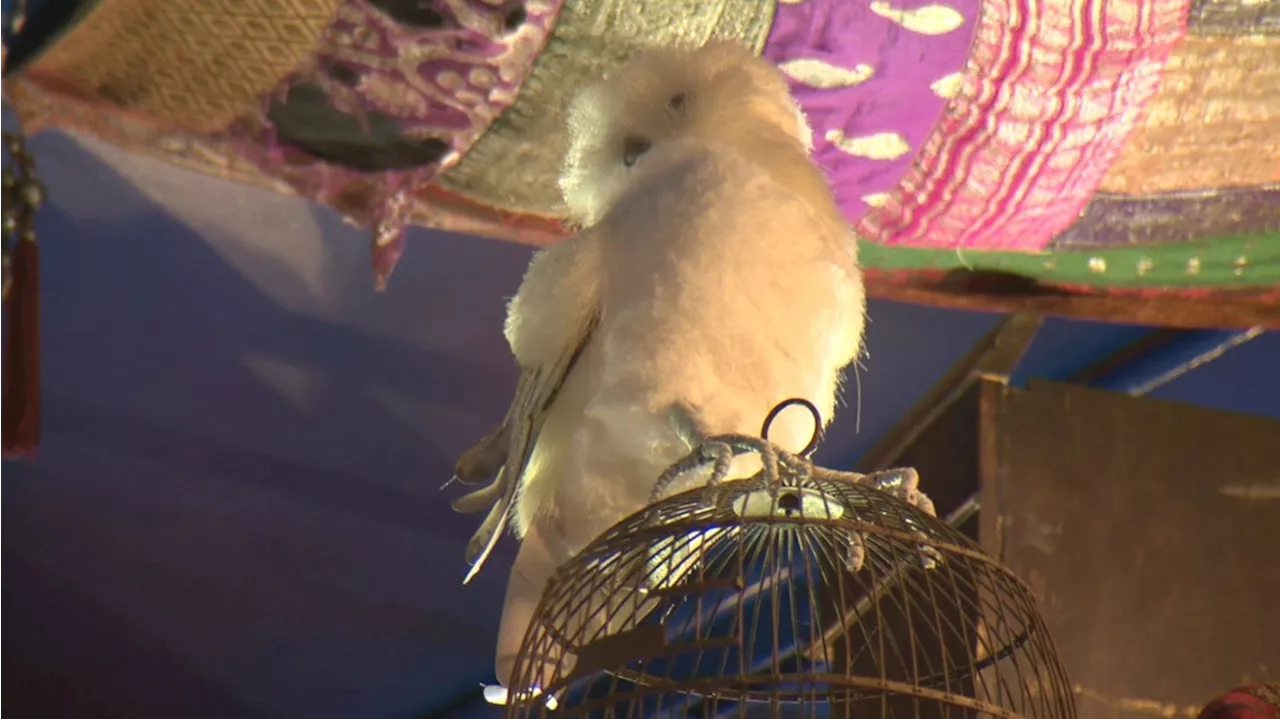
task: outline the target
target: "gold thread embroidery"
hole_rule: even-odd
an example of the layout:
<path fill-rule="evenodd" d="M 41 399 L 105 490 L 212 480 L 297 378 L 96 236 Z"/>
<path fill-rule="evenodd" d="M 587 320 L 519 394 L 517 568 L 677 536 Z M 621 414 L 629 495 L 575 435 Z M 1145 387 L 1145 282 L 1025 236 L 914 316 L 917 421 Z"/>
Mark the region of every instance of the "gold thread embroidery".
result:
<path fill-rule="evenodd" d="M 1222 187 L 1261 185 L 1280 181 L 1280 112 L 1280 40 L 1280 36 L 1190 36 L 1176 47 L 1166 67 L 1159 89 L 1143 110 L 1143 117 L 1102 182 L 1099 191 L 1135 194 Z"/>
<path fill-rule="evenodd" d="M 859 64 L 851 68 L 841 67 L 818 59 L 804 58 L 784 62 L 778 65 L 780 70 L 790 77 L 808 86 L 821 89 L 826 89 L 855 86 L 869 79 L 874 75 L 875 69 L 871 65 Z"/>
<path fill-rule="evenodd" d="M 936 95 L 944 99 L 953 99 L 961 91 L 963 80 L 963 73 L 957 72 L 945 76 L 937 80 L 930 85 L 931 91 Z"/>
<path fill-rule="evenodd" d="M 847 137 L 840 129 L 831 129 L 825 134 L 825 138 L 843 152 L 854 156 L 877 160 L 892 160 L 907 154 L 911 148 L 900 134 L 892 132 L 884 132 L 852 138 Z"/>
<path fill-rule="evenodd" d="M 894 8 L 884 0 L 873 0 L 869 6 L 872 12 L 893 22 L 912 32 L 928 35 L 941 35 L 954 31 L 964 24 L 964 16 L 952 7 L 939 4 L 932 4 L 917 8 L 907 9 Z"/>

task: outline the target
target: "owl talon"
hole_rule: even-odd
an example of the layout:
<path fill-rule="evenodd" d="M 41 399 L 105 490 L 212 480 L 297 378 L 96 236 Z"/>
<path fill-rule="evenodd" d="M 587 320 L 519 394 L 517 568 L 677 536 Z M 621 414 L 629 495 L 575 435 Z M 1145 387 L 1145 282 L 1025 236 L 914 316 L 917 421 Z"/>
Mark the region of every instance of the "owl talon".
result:
<path fill-rule="evenodd" d="M 864 533 L 856 532 L 850 534 L 848 565 L 849 570 L 853 573 L 859 572 L 864 566 L 866 555 L 866 537 Z"/>
<path fill-rule="evenodd" d="M 918 550 L 921 557 L 922 566 L 927 572 L 935 569 L 942 563 L 943 559 L 942 555 L 935 547 L 928 545 L 919 545 Z"/>
<path fill-rule="evenodd" d="M 899 468 L 864 475 L 863 481 L 869 483 L 872 487 L 890 494 L 931 517 L 936 517 L 936 510 L 933 503 L 929 497 L 919 490 L 919 474 L 912 468 Z"/>

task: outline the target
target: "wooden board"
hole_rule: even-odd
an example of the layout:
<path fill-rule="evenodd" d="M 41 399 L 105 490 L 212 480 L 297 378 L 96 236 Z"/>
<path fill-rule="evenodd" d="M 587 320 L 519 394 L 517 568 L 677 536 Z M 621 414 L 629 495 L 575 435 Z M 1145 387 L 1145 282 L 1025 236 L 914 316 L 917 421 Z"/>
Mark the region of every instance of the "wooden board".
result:
<path fill-rule="evenodd" d="M 1026 392 L 984 385 L 980 462 L 983 467 L 982 542 L 1031 585 L 1075 685 L 1080 718 L 1195 717 L 1205 703 L 1233 686 L 1280 679 L 1280 498 L 1280 421 L 1053 383 L 1037 383 Z"/>

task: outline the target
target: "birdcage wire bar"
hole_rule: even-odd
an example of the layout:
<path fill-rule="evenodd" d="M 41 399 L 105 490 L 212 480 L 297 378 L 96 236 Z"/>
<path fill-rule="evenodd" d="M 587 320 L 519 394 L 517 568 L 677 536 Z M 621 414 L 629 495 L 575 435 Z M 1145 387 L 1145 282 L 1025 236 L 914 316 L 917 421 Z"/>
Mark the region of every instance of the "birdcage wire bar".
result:
<path fill-rule="evenodd" d="M 865 476 L 828 470 L 782 452 L 780 462 L 753 478 L 698 487 L 657 502 L 616 525 L 560 569 L 548 585 L 516 661 L 506 715 L 512 719 L 536 716 L 630 719 L 738 717 L 978 717 L 1070 719 L 1076 715 L 1069 683 L 1027 585 L 956 530 L 927 512 L 869 484 Z"/>

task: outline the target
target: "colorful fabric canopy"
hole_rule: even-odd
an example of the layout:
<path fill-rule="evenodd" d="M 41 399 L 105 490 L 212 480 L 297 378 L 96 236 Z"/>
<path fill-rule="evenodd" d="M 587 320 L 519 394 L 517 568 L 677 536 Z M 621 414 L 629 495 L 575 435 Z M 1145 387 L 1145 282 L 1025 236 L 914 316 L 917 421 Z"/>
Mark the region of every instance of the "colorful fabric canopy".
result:
<path fill-rule="evenodd" d="M 575 89 L 645 44 L 737 38 L 782 68 L 815 129 L 815 159 L 827 171 L 842 207 L 860 236 L 873 293 L 973 306 L 972 297 L 1135 296 L 1179 307 L 1230 306 L 1223 323 L 1280 321 L 1280 70 L 1280 4 L 1236 0 L 439 0 L 99 0 L 18 69 L 4 87 L 29 128 L 62 126 L 196 169 L 307 197 L 374 228 L 374 277 L 384 284 L 404 248 L 404 227 L 415 224 L 539 244 L 561 236 L 555 179 L 565 143 L 562 110 Z M 1103 310 L 1109 319 L 1179 319 L 1147 310 Z"/>

